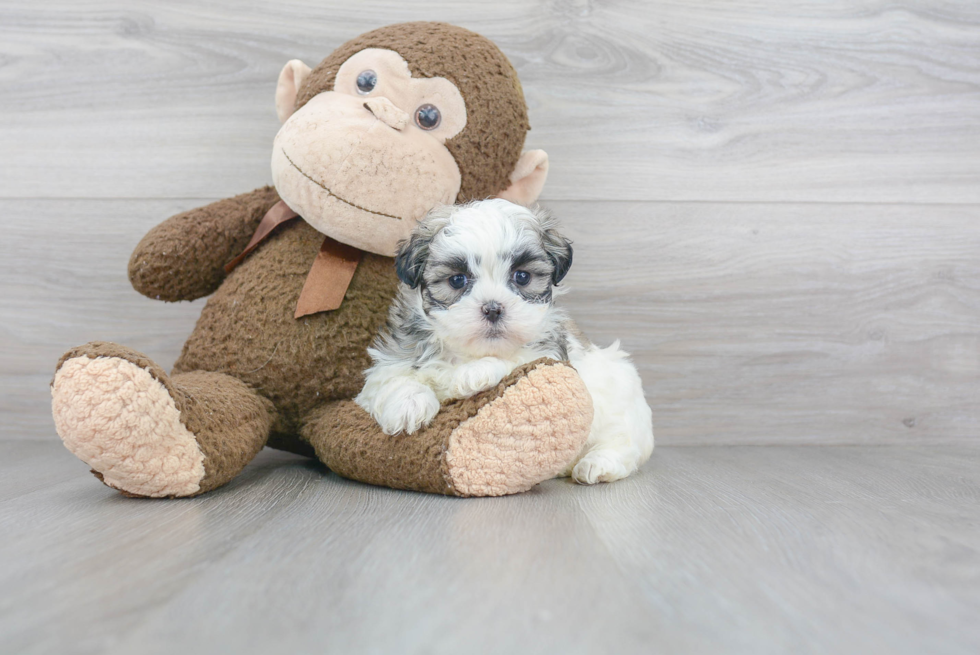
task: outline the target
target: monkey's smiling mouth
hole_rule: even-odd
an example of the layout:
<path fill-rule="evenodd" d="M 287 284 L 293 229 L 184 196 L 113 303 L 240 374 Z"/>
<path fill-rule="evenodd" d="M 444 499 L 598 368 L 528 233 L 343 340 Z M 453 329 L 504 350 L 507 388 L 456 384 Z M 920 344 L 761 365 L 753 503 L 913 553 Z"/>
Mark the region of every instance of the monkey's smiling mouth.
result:
<path fill-rule="evenodd" d="M 404 220 L 399 217 L 368 209 L 351 202 L 337 195 L 322 183 L 312 177 L 301 169 L 289 156 L 284 149 L 280 149 L 291 166 L 297 170 L 302 175 L 311 182 L 327 192 L 328 195 L 356 209 L 372 214 L 396 220 Z"/>

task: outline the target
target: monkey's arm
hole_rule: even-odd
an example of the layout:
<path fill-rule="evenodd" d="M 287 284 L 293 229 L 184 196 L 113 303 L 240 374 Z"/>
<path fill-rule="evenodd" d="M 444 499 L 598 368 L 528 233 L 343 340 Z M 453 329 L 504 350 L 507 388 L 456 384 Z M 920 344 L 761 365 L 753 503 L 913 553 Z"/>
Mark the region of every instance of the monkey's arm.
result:
<path fill-rule="evenodd" d="M 128 269 L 130 280 L 134 288 L 145 296 L 170 302 L 196 299 L 213 293 L 226 276 L 223 266 L 244 250 L 265 213 L 280 199 L 274 187 L 265 187 L 173 216 L 151 230 L 139 243 L 131 256 Z"/>

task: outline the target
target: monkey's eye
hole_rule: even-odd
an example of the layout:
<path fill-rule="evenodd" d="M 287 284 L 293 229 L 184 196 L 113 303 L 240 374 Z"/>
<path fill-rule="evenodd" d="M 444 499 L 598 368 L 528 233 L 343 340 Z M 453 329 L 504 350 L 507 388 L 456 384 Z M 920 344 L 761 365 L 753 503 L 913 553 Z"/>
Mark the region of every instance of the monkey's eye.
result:
<path fill-rule="evenodd" d="M 365 70 L 358 75 L 356 82 L 358 93 L 365 95 L 369 94 L 377 86 L 377 74 L 372 70 Z"/>
<path fill-rule="evenodd" d="M 461 289 L 467 285 L 468 279 L 466 275 L 462 274 L 456 274 L 447 279 L 450 285 L 453 289 Z"/>
<path fill-rule="evenodd" d="M 437 107 L 431 104 L 426 104 L 419 107 L 416 111 L 415 116 L 415 120 L 418 126 L 424 130 L 431 130 L 437 128 L 441 121 L 441 115 Z"/>
<path fill-rule="evenodd" d="M 530 282 L 531 278 L 531 274 L 525 271 L 518 270 L 513 273 L 513 279 L 516 284 L 520 286 L 526 286 Z"/>

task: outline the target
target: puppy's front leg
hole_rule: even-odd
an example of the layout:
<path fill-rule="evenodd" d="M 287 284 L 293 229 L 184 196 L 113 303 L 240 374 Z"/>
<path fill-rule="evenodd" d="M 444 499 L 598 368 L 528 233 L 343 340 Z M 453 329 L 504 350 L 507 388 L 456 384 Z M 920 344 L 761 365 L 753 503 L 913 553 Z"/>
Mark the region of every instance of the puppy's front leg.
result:
<path fill-rule="evenodd" d="M 355 402 L 368 412 L 378 423 L 385 434 L 394 435 L 403 432 L 411 434 L 431 422 L 440 409 L 440 403 L 433 389 L 420 382 L 408 374 L 390 373 L 380 368 L 368 372 L 365 385 L 360 394 L 355 398 Z"/>
<path fill-rule="evenodd" d="M 495 386 L 509 373 L 513 370 L 514 365 L 495 357 L 486 357 L 460 365 L 454 371 L 449 386 L 450 398 L 465 398 Z"/>

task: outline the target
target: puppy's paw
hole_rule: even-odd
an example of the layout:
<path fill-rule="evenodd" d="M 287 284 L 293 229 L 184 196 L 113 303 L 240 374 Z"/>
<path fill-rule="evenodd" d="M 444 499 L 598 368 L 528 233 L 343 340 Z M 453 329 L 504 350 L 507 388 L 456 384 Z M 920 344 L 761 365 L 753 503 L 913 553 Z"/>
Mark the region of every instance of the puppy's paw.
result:
<path fill-rule="evenodd" d="M 393 435 L 403 432 L 411 434 L 431 422 L 440 409 L 440 403 L 432 389 L 415 381 L 406 380 L 401 382 L 385 396 L 383 402 L 378 403 L 371 413 L 379 424 L 385 434 Z"/>
<path fill-rule="evenodd" d="M 636 463 L 619 451 L 610 449 L 601 449 L 589 452 L 572 469 L 571 476 L 574 481 L 580 484 L 587 485 L 595 484 L 599 482 L 610 482 L 624 478 L 631 474 L 636 468 Z"/>
<path fill-rule="evenodd" d="M 494 387 L 508 374 L 513 370 L 513 366 L 496 357 L 485 357 L 459 366 L 454 373 L 450 387 L 451 396 L 455 398 L 464 398 Z"/>

